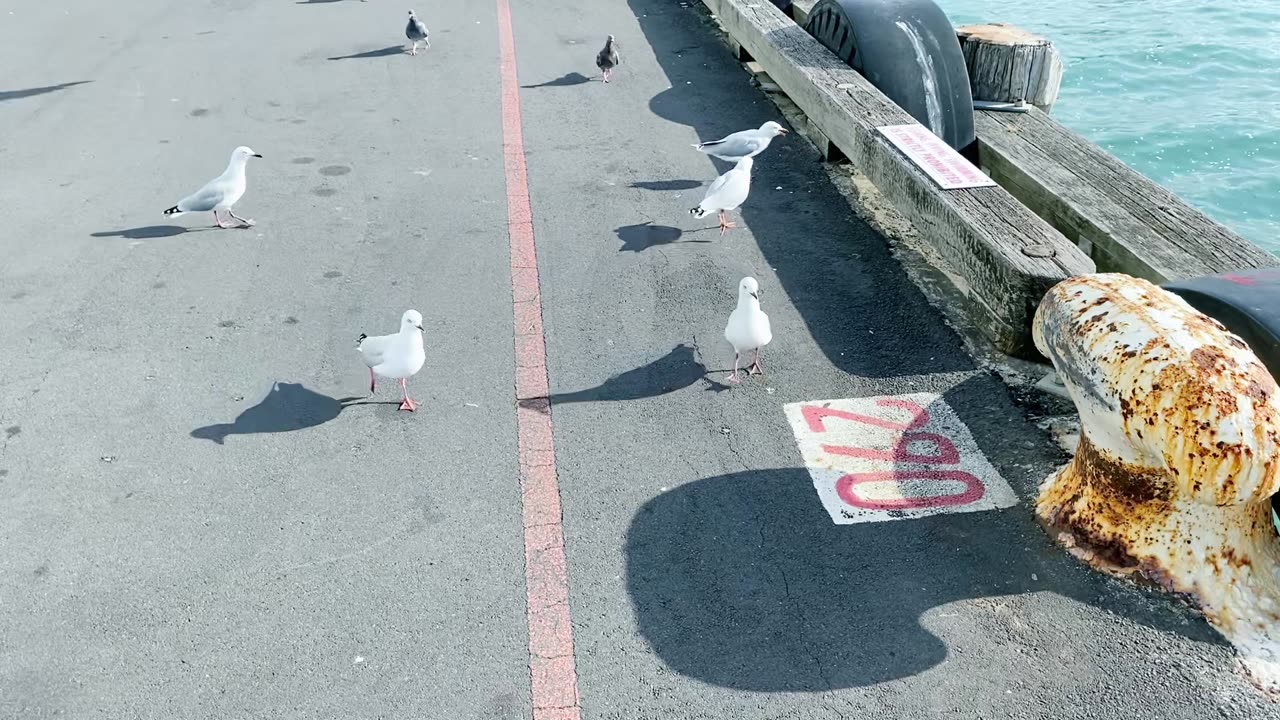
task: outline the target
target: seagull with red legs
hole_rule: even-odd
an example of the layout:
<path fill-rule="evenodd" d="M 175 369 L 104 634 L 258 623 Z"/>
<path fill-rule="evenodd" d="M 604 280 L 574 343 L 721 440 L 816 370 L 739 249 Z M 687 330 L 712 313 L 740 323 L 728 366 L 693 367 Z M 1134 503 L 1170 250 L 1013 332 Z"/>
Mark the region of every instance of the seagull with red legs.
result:
<path fill-rule="evenodd" d="M 741 354 L 754 351 L 753 361 L 747 370 L 749 375 L 763 374 L 760 364 L 760 353 L 763 347 L 771 342 L 772 336 L 769 318 L 761 309 L 759 300 L 760 292 L 757 280 L 752 277 L 745 277 L 739 282 L 737 307 L 730 315 L 724 333 L 725 338 L 733 347 L 735 352 L 734 369 L 728 381 L 733 384 L 739 383 L 738 370 Z"/>
<path fill-rule="evenodd" d="M 735 166 L 721 175 L 708 187 L 705 197 L 699 205 L 688 211 L 696 218 L 701 218 L 712 212 L 719 212 L 719 226 L 721 237 L 730 228 L 737 226 L 726 220 L 725 212 L 736 209 L 747 199 L 750 189 L 750 175 L 753 163 L 752 157 L 748 156 L 740 159 Z"/>
<path fill-rule="evenodd" d="M 175 218 L 185 213 L 212 211 L 217 228 L 231 228 L 237 226 L 224 221 L 219 213 L 224 211 L 232 218 L 240 223 L 239 227 L 247 228 L 255 225 L 253 220 L 239 217 L 231 210 L 244 194 L 247 186 L 246 175 L 246 165 L 250 158 L 263 157 L 247 146 L 239 146 L 232 151 L 229 163 L 221 175 L 205 184 L 203 187 L 163 212 L 166 217 Z"/>
<path fill-rule="evenodd" d="M 404 399 L 399 410 L 415 411 L 418 404 L 407 395 L 407 380 L 421 369 L 425 361 L 422 316 L 417 310 L 409 309 L 403 314 L 399 331 L 394 334 L 370 337 L 362 333 L 355 344 L 370 372 L 370 395 L 376 392 L 376 376 L 400 380 Z"/>

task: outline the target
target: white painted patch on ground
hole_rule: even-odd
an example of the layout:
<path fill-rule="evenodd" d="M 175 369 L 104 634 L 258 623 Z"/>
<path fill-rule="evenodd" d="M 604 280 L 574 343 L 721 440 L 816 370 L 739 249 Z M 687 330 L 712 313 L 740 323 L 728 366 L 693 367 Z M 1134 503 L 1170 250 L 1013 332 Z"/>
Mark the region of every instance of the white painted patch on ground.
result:
<path fill-rule="evenodd" d="M 947 513 L 985 511 L 1017 505 L 1017 496 L 982 453 L 967 427 L 937 393 L 916 393 L 903 395 L 801 402 L 786 405 L 784 409 L 819 497 L 836 525 L 918 518 Z"/>

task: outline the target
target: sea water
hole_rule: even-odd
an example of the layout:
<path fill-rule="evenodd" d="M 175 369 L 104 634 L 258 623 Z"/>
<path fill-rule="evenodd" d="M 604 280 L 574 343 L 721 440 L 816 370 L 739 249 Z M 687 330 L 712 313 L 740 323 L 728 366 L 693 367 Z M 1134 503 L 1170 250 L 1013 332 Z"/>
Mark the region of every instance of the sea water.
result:
<path fill-rule="evenodd" d="M 1060 98 L 1052 110 L 1053 117 L 1241 235 L 1275 254 L 1280 254 L 1280 0 L 1224 0 L 1217 3 L 1189 0 L 1071 0 L 1057 3 L 1040 0 L 937 0 L 954 25 L 1003 21 L 1051 39 L 1063 57 L 1065 72 Z"/>

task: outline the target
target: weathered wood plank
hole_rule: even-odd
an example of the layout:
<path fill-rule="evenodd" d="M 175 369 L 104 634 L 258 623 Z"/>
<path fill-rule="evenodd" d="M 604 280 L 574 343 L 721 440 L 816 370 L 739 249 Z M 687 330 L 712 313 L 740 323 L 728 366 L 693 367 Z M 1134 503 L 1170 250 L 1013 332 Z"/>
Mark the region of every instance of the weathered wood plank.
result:
<path fill-rule="evenodd" d="M 1100 270 L 1124 272 L 1157 283 L 1238 269 L 1280 266 L 1280 259 L 1218 224 L 1167 189 L 1139 173 L 1105 151 L 1036 109 L 1026 113 L 976 112 L 975 121 L 982 167 L 1013 195 L 1089 252 Z"/>
<path fill-rule="evenodd" d="M 1063 64 L 1059 53 L 1049 41 L 1031 33 L 1003 23 L 957 27 L 957 35 L 966 62 L 972 95 L 975 100 L 1002 102 L 1030 103 L 1048 112 L 1058 97 L 1063 73 Z"/>
<path fill-rule="evenodd" d="M 819 0 L 793 0 L 791 7 L 791 17 L 795 20 L 796 24 L 802 27 L 806 24 L 808 17 L 812 10 Z"/>
<path fill-rule="evenodd" d="M 1067 277 L 1093 271 L 1093 263 L 1076 246 L 1000 187 L 944 191 L 875 129 L 880 126 L 915 123 L 914 119 L 770 3 L 748 0 L 703 0 L 727 31 L 757 61 L 805 113 L 918 229 L 950 266 L 951 271 L 965 280 L 973 311 L 994 345 L 1006 353 L 1031 358 L 1039 358 L 1029 335 L 1034 310 L 1049 287 Z"/>

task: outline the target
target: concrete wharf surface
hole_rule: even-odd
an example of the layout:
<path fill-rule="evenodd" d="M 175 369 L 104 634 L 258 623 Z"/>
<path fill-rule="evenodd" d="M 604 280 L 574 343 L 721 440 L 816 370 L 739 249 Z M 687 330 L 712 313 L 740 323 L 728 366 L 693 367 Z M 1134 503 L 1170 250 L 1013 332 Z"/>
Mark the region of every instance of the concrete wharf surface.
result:
<path fill-rule="evenodd" d="M 1182 605 L 1087 570 L 1050 542 L 1031 515 L 1035 486 L 1065 458 L 996 376 L 976 363 L 877 236 L 853 214 L 803 140 L 792 133 L 756 159 L 751 195 L 726 236 L 687 214 L 725 164 L 688 146 L 781 117 L 731 58 L 698 4 L 650 0 L 493 0 L 418 6 L 433 47 L 406 55 L 406 8 L 377 0 L 71 0 L 0 4 L 0 358 L 0 717 L 9 718 L 958 718 L 1280 718 L 1236 672 L 1231 649 Z M 833 522 L 806 467 L 785 405 L 932 392 L 931 415 L 959 419 L 952 441 L 967 462 L 987 463 L 1018 499 L 1012 507 L 878 522 Z M 423 312 L 428 365 L 408 384 L 420 411 L 397 412 L 398 388 L 384 380 L 372 399 L 354 342 L 359 333 L 390 333 L 408 307 Z M 723 328 L 742 276 L 758 277 L 775 335 L 758 376 L 730 389 Z M 208 212 L 167 220 L 160 212 L 219 172 L 239 144 L 258 151 L 238 213 L 258 223 L 248 230 L 213 230 Z M 600 83 L 592 58 L 611 32 L 623 58 L 610 84 Z"/>

